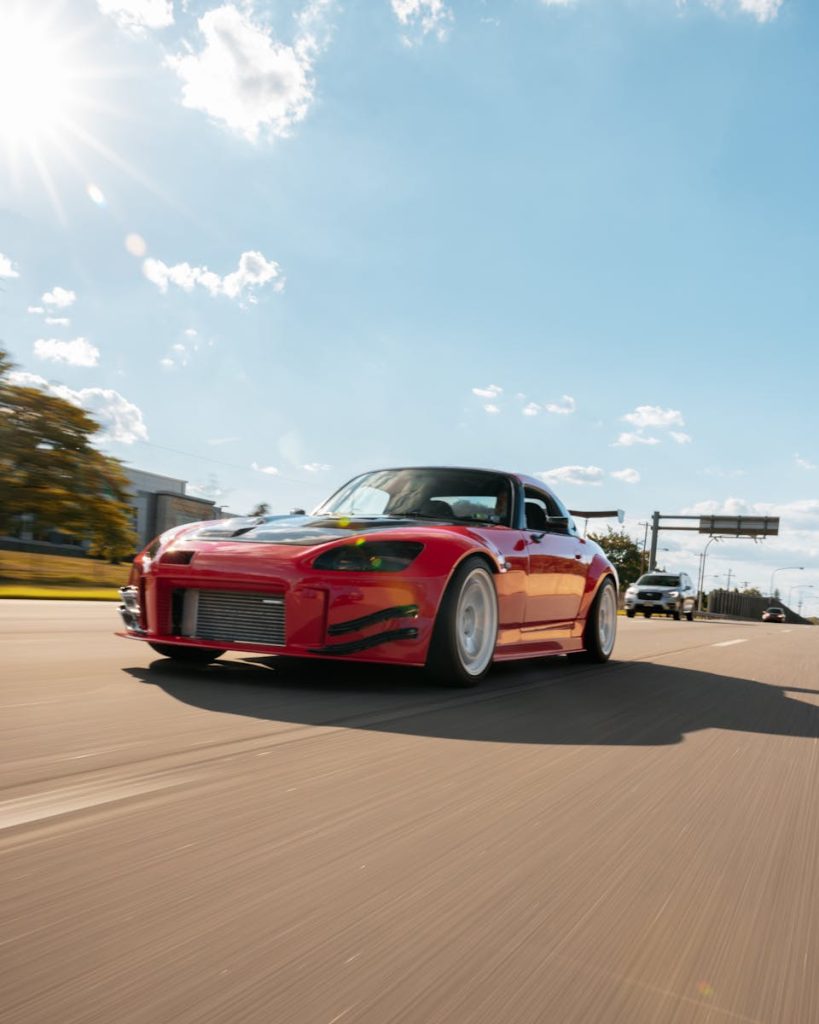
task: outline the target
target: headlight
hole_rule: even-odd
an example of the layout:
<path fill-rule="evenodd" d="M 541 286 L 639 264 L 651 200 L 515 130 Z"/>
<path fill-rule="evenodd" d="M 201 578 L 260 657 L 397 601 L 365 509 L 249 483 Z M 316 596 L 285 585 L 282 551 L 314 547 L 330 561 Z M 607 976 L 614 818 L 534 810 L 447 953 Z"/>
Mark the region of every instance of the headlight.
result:
<path fill-rule="evenodd" d="M 382 541 L 368 542 L 360 537 L 357 541 L 327 550 L 317 557 L 313 564 L 313 568 L 321 570 L 370 572 L 398 572 L 408 567 L 423 549 L 423 543 L 407 541 Z"/>
<path fill-rule="evenodd" d="M 680 595 L 678 591 L 670 591 L 668 592 L 667 592 L 666 596 L 672 598 L 678 598 Z"/>

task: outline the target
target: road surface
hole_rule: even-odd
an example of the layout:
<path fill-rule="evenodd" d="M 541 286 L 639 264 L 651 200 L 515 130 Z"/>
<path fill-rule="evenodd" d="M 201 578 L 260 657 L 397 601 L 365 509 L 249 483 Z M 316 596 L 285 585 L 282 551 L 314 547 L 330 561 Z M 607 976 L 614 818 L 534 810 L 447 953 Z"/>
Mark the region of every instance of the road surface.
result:
<path fill-rule="evenodd" d="M 530 1024 L 817 1024 L 819 1009 L 819 629 L 784 625 L 622 620 L 613 663 L 577 667 L 560 658 L 501 667 L 476 691 L 444 691 L 412 672 L 334 665 L 279 667 L 273 659 L 229 655 L 208 669 L 177 668 L 139 643 L 113 637 L 116 610 L 103 603 L 1 602 L 2 682 L 0 689 L 0 1021 L 16 1024 Z"/>

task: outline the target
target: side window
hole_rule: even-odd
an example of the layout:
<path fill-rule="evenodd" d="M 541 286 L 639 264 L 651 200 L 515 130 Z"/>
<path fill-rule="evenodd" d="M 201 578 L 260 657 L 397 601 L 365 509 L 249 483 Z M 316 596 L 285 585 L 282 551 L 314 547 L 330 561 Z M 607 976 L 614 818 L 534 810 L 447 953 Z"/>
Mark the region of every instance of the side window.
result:
<path fill-rule="evenodd" d="M 530 487 L 526 487 L 524 491 L 524 507 L 525 529 L 544 531 L 548 529 L 548 518 L 565 516 L 566 512 L 556 503 L 552 497 L 544 492 L 537 491 Z"/>

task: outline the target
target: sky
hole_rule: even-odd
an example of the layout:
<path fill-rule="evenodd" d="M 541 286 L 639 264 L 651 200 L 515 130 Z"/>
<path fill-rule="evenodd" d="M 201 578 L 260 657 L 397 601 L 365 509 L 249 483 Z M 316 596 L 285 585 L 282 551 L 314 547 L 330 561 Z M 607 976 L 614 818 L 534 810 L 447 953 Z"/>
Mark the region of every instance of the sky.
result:
<path fill-rule="evenodd" d="M 539 475 L 572 507 L 624 508 L 628 531 L 641 542 L 650 513 L 778 514 L 783 522 L 777 539 L 712 543 L 707 562 L 708 587 L 736 578 L 767 592 L 772 571 L 783 596 L 819 615 L 819 361 L 817 342 L 819 6 L 810 0 L 309 0 L 297 3 L 235 0 L 3 0 L 0 4 L 0 340 L 16 363 L 19 380 L 48 387 L 89 409 L 103 424 L 102 448 L 131 466 L 188 480 L 188 490 L 242 514 L 263 500 L 276 512 L 313 507 L 354 474 L 383 466 L 445 464 L 493 467 Z M 696 574 L 705 537 L 661 532 L 660 565 Z"/>

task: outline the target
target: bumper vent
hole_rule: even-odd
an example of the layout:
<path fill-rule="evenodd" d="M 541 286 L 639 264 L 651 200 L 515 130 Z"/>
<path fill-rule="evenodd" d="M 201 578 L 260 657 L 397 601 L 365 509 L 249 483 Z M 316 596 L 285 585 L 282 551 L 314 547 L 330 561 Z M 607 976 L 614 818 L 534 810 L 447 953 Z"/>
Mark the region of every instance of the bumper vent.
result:
<path fill-rule="evenodd" d="M 185 633 L 200 639 L 281 646 L 285 646 L 285 600 L 283 595 L 260 593 L 228 592 L 205 590 L 188 590 L 185 599 Z"/>

